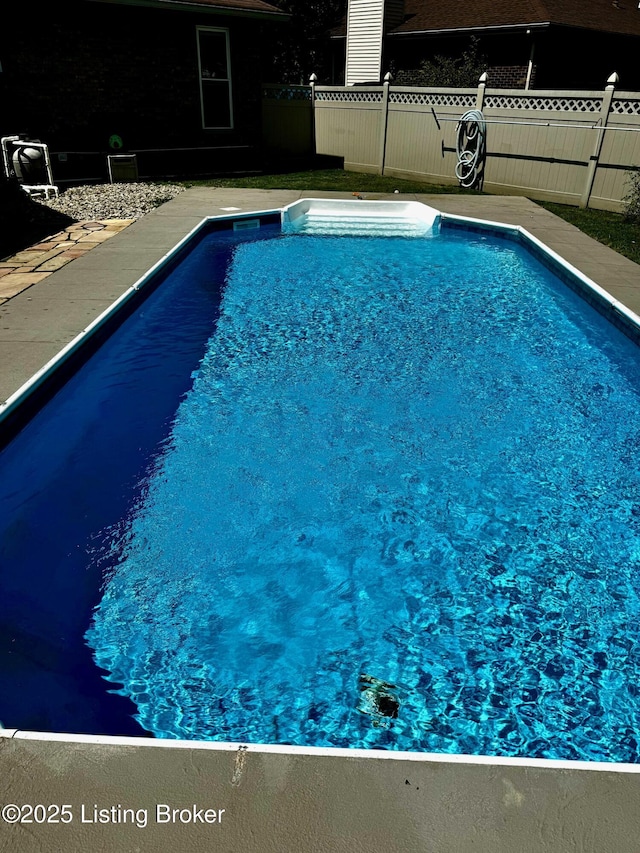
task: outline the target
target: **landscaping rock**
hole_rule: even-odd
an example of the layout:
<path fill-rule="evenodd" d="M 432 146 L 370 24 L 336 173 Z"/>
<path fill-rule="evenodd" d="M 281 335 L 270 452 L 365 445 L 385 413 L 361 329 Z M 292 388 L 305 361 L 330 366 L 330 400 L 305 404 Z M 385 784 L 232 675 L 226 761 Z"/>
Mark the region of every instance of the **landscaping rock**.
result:
<path fill-rule="evenodd" d="M 137 219 L 184 191 L 184 187 L 172 184 L 117 183 L 102 185 L 83 185 L 67 189 L 56 199 L 40 202 L 52 209 L 78 220 Z"/>

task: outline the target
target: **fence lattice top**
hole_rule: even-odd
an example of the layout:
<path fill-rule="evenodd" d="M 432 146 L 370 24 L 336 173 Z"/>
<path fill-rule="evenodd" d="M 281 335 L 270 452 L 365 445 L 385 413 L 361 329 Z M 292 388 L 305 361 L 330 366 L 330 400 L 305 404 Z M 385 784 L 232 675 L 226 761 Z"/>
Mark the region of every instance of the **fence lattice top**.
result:
<path fill-rule="evenodd" d="M 602 97 L 558 96 L 526 94 L 518 95 L 487 92 L 484 99 L 484 108 L 532 111 L 599 113 L 602 107 Z M 390 104 L 425 106 L 459 107 L 465 109 L 474 108 L 476 100 L 475 94 L 458 92 L 430 92 L 424 89 L 394 91 L 390 87 L 389 100 Z M 332 90 L 316 89 L 316 101 L 352 103 L 381 103 L 384 95 L 380 89 L 345 89 L 341 88 Z M 640 100 L 625 98 L 612 101 L 612 111 L 617 114 L 640 115 Z M 310 97 L 309 90 L 291 90 L 284 88 L 280 91 L 271 89 L 264 93 L 268 97 L 280 99 L 306 99 Z"/>
<path fill-rule="evenodd" d="M 301 100 L 310 101 L 311 97 L 311 91 L 310 87 L 302 86 L 285 86 L 272 85 L 263 87 L 263 97 L 272 100 Z"/>
<path fill-rule="evenodd" d="M 529 112 L 544 111 L 582 113 L 600 113 L 602 106 L 602 97 L 581 97 L 577 94 L 567 95 L 537 95 L 533 93 L 513 94 L 494 92 L 485 93 L 483 108 L 488 109 L 521 110 Z M 476 99 L 475 95 L 469 92 L 414 90 L 401 89 L 395 91 L 392 86 L 389 91 L 389 103 L 401 105 L 456 107 L 463 109 L 474 108 Z M 384 93 L 379 89 L 316 89 L 316 101 L 352 103 L 382 103 Z M 311 100 L 311 91 L 309 87 L 295 86 L 269 86 L 264 89 L 264 97 L 279 100 Z M 624 97 L 614 98 L 611 104 L 611 114 L 633 116 L 640 115 L 640 96 L 632 97 L 625 93 Z"/>
<path fill-rule="evenodd" d="M 378 103 L 382 101 L 382 92 L 378 91 L 360 90 L 352 91 L 316 91 L 316 101 L 337 101 L 354 103 L 359 102 Z"/>
<path fill-rule="evenodd" d="M 390 103 L 410 105 L 427 105 L 469 107 L 475 106 L 475 95 L 469 94 L 453 94 L 421 92 L 395 92 L 391 91 L 389 98 Z"/>
<path fill-rule="evenodd" d="M 513 109 L 533 111 L 588 112 L 600 112 L 602 104 L 602 98 L 550 97 L 539 97 L 527 95 L 520 96 L 493 94 L 486 93 L 484 104 L 485 108 L 508 109 Z"/>
<path fill-rule="evenodd" d="M 613 99 L 611 106 L 612 113 L 624 115 L 640 115 L 640 99 Z"/>

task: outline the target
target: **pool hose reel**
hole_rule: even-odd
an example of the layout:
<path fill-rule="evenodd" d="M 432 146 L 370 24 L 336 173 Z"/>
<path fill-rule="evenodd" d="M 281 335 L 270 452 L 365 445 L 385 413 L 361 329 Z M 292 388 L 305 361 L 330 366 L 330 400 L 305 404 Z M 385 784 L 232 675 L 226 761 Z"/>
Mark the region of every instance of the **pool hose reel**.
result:
<path fill-rule="evenodd" d="M 456 127 L 456 145 L 457 161 L 455 172 L 461 186 L 465 188 L 482 189 L 486 156 L 486 124 L 482 111 L 473 109 L 463 114 Z"/>

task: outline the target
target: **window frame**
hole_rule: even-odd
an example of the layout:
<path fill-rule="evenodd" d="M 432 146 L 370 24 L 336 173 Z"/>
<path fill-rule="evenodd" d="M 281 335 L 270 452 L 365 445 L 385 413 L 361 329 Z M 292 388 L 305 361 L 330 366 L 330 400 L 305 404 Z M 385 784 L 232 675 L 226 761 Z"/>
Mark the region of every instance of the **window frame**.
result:
<path fill-rule="evenodd" d="M 234 120 L 230 50 L 230 37 L 228 28 L 201 26 L 196 26 L 196 36 L 200 101 L 202 128 L 205 130 L 234 130 Z M 204 92 L 203 88 L 210 80 L 207 78 L 203 77 L 202 70 L 200 32 L 211 32 L 224 33 L 225 37 L 226 57 L 226 78 L 215 78 L 220 82 L 226 83 L 228 88 L 229 110 L 229 125 L 207 125 L 206 122 L 204 100 Z"/>

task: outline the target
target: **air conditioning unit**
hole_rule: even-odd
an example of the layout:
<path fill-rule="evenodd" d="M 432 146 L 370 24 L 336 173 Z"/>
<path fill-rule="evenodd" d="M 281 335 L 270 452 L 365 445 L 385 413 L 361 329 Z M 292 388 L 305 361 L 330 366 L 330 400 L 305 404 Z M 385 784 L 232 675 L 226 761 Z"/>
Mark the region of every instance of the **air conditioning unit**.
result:
<path fill-rule="evenodd" d="M 108 165 L 109 179 L 111 183 L 137 182 L 138 178 L 137 155 L 133 154 L 128 154 L 124 155 L 107 155 Z"/>

